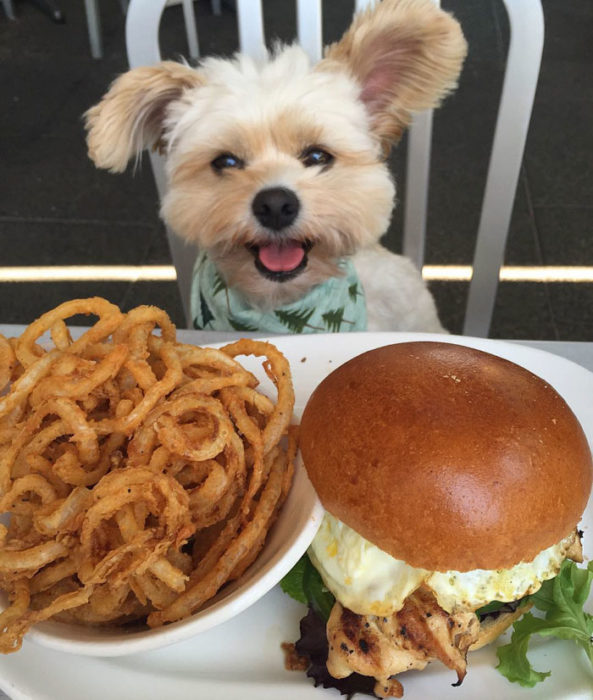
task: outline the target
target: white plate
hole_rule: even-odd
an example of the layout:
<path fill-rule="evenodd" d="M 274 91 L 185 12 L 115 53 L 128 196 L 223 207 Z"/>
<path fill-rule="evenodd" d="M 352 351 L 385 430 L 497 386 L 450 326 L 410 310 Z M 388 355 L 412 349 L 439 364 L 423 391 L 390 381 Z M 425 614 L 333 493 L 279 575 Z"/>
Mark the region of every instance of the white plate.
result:
<path fill-rule="evenodd" d="M 298 638 L 298 622 L 305 608 L 288 598 L 276 587 L 254 605 L 233 619 L 192 639 L 160 650 L 116 658 L 93 658 L 59 653 L 26 640 L 20 652 L 0 658 L 0 686 L 15 700 L 118 700 L 187 700 L 191 698 L 237 700 L 340 700 L 336 690 L 315 689 L 303 673 L 284 671 L 280 643 Z M 436 340 L 461 343 L 497 354 L 526 367 L 548 381 L 562 394 L 581 422 L 593 446 L 593 374 L 568 360 L 528 347 L 491 340 L 421 334 L 357 334 L 295 336 L 272 339 L 291 361 L 297 393 L 297 411 L 301 412 L 311 391 L 327 373 L 351 357 L 379 345 L 412 340 Z M 533 647 L 530 657 L 537 670 L 552 670 L 552 675 L 543 683 L 529 690 L 508 682 L 495 670 L 496 658 L 493 647 L 471 654 L 468 673 L 461 687 L 452 688 L 456 674 L 436 663 L 422 672 L 411 672 L 400 676 L 407 699 L 472 700 L 513 699 L 534 700 L 592 699 L 593 695 L 593 674 L 583 653 L 573 643 L 542 639 Z M 585 530 L 584 547 L 587 560 L 593 556 L 593 503 L 591 499 L 580 526 Z"/>

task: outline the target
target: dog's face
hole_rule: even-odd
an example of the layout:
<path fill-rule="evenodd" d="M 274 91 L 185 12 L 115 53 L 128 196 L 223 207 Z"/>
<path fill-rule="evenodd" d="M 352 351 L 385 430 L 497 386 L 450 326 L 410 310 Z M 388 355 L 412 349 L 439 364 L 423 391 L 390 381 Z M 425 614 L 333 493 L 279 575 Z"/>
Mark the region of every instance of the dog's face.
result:
<path fill-rule="evenodd" d="M 336 261 L 379 239 L 388 226 L 395 189 L 384 159 L 387 144 L 398 139 L 413 110 L 433 105 L 455 83 L 466 48 L 457 23 L 427 0 L 385 0 L 375 9 L 360 16 L 340 43 L 330 47 L 323 61 L 312 67 L 304 51 L 296 46 L 279 48 L 266 63 L 258 64 L 243 55 L 230 60 L 206 59 L 198 69 L 167 62 L 154 67 L 136 69 L 118 79 L 100 104 L 88 111 L 89 152 L 98 165 L 122 171 L 131 155 L 158 141 L 165 152 L 169 188 L 162 202 L 162 216 L 176 233 L 207 251 L 229 284 L 240 289 L 255 305 L 273 306 L 297 299 L 312 286 L 337 273 Z"/>
<path fill-rule="evenodd" d="M 205 82 L 171 105 L 165 127 L 168 152 L 167 165 L 170 186 L 162 207 L 163 216 L 176 233 L 206 249 L 230 284 L 243 290 L 254 301 L 274 305 L 298 298 L 307 288 L 336 273 L 335 260 L 378 238 L 387 228 L 394 192 L 392 181 L 382 158 L 378 141 L 371 136 L 367 112 L 358 98 L 358 88 L 347 75 L 312 69 L 304 52 L 296 47 L 285 48 L 261 68 L 245 57 L 231 62 L 216 60 L 206 61 L 201 69 Z"/>

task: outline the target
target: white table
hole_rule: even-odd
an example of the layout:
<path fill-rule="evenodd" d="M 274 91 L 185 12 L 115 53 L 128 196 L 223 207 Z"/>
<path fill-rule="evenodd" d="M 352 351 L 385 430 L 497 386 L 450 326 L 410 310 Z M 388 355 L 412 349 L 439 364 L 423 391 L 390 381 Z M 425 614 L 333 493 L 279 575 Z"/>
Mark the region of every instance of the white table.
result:
<path fill-rule="evenodd" d="M 516 342 L 527 346 L 537 348 L 567 358 L 588 369 L 593 371 L 593 342 L 559 341 L 540 341 L 513 340 L 509 342 Z M 261 334 L 249 333 L 230 333 L 210 331 L 178 330 L 178 338 L 183 342 L 205 345 L 222 342 L 230 342 L 240 337 L 262 337 Z M 0 324 L 0 333 L 7 337 L 20 335 L 25 327 L 20 325 Z M 74 329 L 73 335 L 76 335 L 76 330 L 80 333 L 82 329 Z"/>
<path fill-rule="evenodd" d="M 593 343 L 589 342 L 538 341 L 522 341 L 514 341 L 515 342 L 552 353 L 573 361 L 593 372 Z M 229 342 L 241 336 L 251 335 L 255 338 L 255 334 L 238 334 L 203 331 L 179 330 L 178 335 L 180 341 L 203 345 L 221 342 Z M 24 326 L 10 325 L 0 325 L 0 333 L 8 337 L 18 335 L 24 330 Z M 0 690 L 0 700 L 7 700 L 8 696 Z M 73 335 L 78 334 L 73 331 Z"/>

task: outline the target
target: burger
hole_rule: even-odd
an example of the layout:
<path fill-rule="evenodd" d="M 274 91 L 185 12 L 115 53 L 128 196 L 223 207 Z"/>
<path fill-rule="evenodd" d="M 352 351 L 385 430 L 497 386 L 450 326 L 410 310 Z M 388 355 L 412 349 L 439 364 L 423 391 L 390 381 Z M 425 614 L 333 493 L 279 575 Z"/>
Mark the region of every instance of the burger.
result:
<path fill-rule="evenodd" d="M 357 673 L 370 678 L 377 697 L 401 697 L 403 689 L 396 675 L 438 660 L 456 672 L 458 684 L 465 678 L 467 652 L 492 641 L 529 608 L 530 595 L 558 574 L 565 560 L 583 561 L 578 524 L 588 500 L 592 481 L 592 461 L 587 439 L 574 413 L 550 384 L 520 366 L 491 354 L 449 342 L 408 342 L 381 347 L 353 358 L 329 375 L 312 393 L 301 419 L 300 448 L 305 468 L 327 513 L 307 554 L 335 600 L 327 621 L 327 672 L 337 680 Z"/>

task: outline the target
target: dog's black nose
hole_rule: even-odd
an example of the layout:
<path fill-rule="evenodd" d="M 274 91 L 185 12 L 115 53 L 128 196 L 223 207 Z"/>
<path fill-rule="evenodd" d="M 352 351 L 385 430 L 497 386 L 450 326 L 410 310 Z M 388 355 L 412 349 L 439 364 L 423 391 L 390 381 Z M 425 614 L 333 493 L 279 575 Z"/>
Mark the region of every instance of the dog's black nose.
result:
<path fill-rule="evenodd" d="M 291 190 L 280 187 L 275 187 L 262 190 L 255 197 L 252 203 L 252 210 L 256 218 L 264 227 L 278 231 L 288 226 L 293 223 L 300 209 L 300 204 L 298 198 Z"/>

